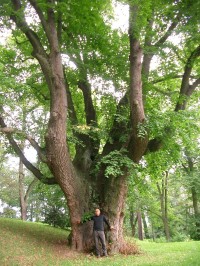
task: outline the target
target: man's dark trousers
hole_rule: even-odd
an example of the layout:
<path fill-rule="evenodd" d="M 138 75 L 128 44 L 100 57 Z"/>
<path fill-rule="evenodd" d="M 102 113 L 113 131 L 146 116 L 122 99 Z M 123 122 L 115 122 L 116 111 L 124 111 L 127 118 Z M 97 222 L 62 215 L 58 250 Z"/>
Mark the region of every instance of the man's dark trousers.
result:
<path fill-rule="evenodd" d="M 99 239 L 102 245 L 102 247 L 103 255 L 107 256 L 106 244 L 104 231 L 96 231 L 95 229 L 94 233 L 94 237 L 96 250 L 96 255 L 99 256 L 100 256 L 99 241 Z"/>

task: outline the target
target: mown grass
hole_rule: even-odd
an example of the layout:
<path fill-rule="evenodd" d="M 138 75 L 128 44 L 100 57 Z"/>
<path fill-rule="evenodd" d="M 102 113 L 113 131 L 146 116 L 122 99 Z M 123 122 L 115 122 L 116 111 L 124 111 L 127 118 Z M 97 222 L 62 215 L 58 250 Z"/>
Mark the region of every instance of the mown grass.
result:
<path fill-rule="evenodd" d="M 140 246 L 141 254 L 134 256 L 117 255 L 106 258 L 97 259 L 96 257 L 71 251 L 67 246 L 67 240 L 68 231 L 53 228 L 47 225 L 27 222 L 22 222 L 18 220 L 0 218 L 0 266 L 27 266 L 31 265 L 38 266 L 48 265 L 61 266 L 73 266 L 77 265 L 82 266 L 105 265 L 106 266 L 122 266 L 141 265 L 174 266 L 178 265 L 183 266 L 200 266 L 200 242 L 196 241 L 168 243 L 160 243 L 137 241 L 136 244 Z"/>

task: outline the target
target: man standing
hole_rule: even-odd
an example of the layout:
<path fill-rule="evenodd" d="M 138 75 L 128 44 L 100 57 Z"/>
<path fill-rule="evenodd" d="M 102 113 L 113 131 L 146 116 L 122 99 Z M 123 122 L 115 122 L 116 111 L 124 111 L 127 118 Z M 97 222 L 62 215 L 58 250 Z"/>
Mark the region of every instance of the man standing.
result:
<path fill-rule="evenodd" d="M 110 230 L 114 229 L 109 223 L 105 216 L 101 214 L 100 209 L 96 208 L 98 209 L 95 209 L 95 215 L 90 218 L 89 220 L 91 220 L 94 222 L 93 227 L 94 240 L 95 244 L 97 258 L 100 258 L 100 252 L 101 254 L 99 247 L 99 239 L 100 241 L 102 246 L 103 256 L 107 256 L 107 252 L 106 245 L 104 229 L 104 222 L 107 224 Z M 78 223 L 81 223 L 81 221 L 78 221 Z"/>
<path fill-rule="evenodd" d="M 99 239 L 102 245 L 103 256 L 107 256 L 106 243 L 105 239 L 104 226 L 104 221 L 108 226 L 111 231 L 113 228 L 109 223 L 105 216 L 101 214 L 100 209 L 97 208 L 95 211 L 95 216 L 94 216 L 90 219 L 94 221 L 93 229 L 94 231 L 94 237 L 96 252 L 98 259 L 100 256 L 99 241 Z"/>

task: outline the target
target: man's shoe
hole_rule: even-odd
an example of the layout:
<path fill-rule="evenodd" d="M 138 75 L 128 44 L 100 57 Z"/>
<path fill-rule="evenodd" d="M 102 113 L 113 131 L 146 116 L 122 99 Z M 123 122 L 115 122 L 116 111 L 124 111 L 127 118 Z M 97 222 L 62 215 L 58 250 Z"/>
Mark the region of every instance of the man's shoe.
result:
<path fill-rule="evenodd" d="M 104 257 L 108 257 L 108 254 L 106 253 L 103 254 Z"/>

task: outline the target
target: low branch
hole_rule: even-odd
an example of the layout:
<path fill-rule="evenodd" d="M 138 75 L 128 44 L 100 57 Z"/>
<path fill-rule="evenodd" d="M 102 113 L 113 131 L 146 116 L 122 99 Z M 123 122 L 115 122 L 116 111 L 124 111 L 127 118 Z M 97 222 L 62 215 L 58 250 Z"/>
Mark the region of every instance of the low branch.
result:
<path fill-rule="evenodd" d="M 51 185 L 53 184 L 57 184 L 57 183 L 54 177 L 52 178 L 48 178 L 43 175 L 39 169 L 38 169 L 31 163 L 27 159 L 23 153 L 14 139 L 12 135 L 13 131 L 12 133 L 8 132 L 10 131 L 6 132 L 6 129 L 4 133 L 5 133 L 8 140 L 10 144 L 14 150 L 16 154 L 20 157 L 23 163 L 29 171 L 30 170 L 34 175 L 34 176 L 38 178 L 42 183 Z M 5 123 L 2 117 L 0 115 L 0 123 L 1 129 L 2 133 L 4 128 L 8 128 Z"/>
<path fill-rule="evenodd" d="M 32 137 L 27 135 L 22 131 L 14 128 L 8 127 L 2 127 L 1 129 L 0 127 L 0 132 L 7 134 L 9 133 L 10 134 L 14 134 L 14 133 L 23 135 L 29 142 L 32 146 L 37 152 L 38 155 L 42 162 L 46 163 L 47 161 L 46 157 L 42 149 L 39 145 Z"/>

